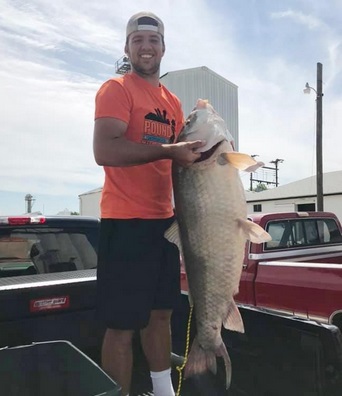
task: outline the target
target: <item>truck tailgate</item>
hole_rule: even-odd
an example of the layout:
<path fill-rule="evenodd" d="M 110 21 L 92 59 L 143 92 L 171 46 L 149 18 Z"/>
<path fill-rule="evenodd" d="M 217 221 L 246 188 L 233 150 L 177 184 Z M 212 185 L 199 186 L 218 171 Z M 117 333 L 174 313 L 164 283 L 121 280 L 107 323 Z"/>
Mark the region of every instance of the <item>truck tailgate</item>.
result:
<path fill-rule="evenodd" d="M 103 333 L 103 330 L 95 318 L 96 270 L 83 270 L 77 271 L 6 278 L 0 279 L 0 347 L 21 345 L 33 342 L 48 341 L 65 339 L 71 342 L 89 356 L 98 360 L 99 347 Z"/>
<path fill-rule="evenodd" d="M 33 342 L 40 342 L 60 340 L 67 340 L 86 354 L 97 363 L 100 364 L 100 351 L 104 328 L 96 319 L 95 312 L 96 284 L 96 270 L 85 270 L 44 275 L 25 276 L 0 279 L 0 347 L 10 346 L 27 345 Z M 134 343 L 134 354 L 135 358 L 131 394 L 135 396 L 153 396 L 148 366 L 142 352 L 139 337 L 137 336 Z M 196 396 L 209 394 L 216 396 L 226 394 L 221 386 L 221 378 L 217 392 L 215 388 L 216 378 L 209 378 L 205 377 L 199 381 L 201 389 L 204 393 L 199 393 L 197 385 L 197 379 L 188 379 L 182 385 L 181 396 Z M 174 312 L 173 327 L 174 345 L 180 354 L 184 352 L 182 344 L 186 337 L 186 325 L 188 313 L 187 299 L 185 304 Z M 179 374 L 174 366 L 173 375 L 174 388 L 178 387 Z"/>

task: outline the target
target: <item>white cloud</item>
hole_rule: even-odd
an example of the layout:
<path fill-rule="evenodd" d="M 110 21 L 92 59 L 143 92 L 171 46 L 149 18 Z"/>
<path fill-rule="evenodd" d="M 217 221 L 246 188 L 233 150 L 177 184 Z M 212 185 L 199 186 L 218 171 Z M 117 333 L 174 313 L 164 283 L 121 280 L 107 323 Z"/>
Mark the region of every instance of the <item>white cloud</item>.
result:
<path fill-rule="evenodd" d="M 312 15 L 304 14 L 305 13 L 299 11 L 287 10 L 288 11 L 277 12 L 271 13 L 271 17 L 275 19 L 287 18 L 301 24 L 310 29 L 315 29 L 326 28 L 326 26 L 319 18 Z"/>

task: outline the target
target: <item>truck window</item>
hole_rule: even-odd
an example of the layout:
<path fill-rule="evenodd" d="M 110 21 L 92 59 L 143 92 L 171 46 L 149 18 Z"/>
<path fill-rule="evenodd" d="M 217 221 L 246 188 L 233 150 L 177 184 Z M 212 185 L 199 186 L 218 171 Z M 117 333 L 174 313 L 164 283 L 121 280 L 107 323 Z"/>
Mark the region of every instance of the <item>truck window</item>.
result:
<path fill-rule="evenodd" d="M 273 239 L 265 244 L 266 249 L 278 248 L 284 234 L 285 230 L 285 223 L 283 222 L 272 222 L 268 224 L 267 231 L 271 236 Z"/>
<path fill-rule="evenodd" d="M 319 244 L 320 242 L 320 237 L 318 231 L 318 225 L 316 221 L 314 220 L 310 221 L 307 221 L 303 222 L 305 232 L 306 236 L 306 244 L 311 245 Z"/>
<path fill-rule="evenodd" d="M 299 246 L 309 246 L 325 244 L 338 243 L 342 242 L 342 236 L 338 226 L 334 219 L 305 219 L 300 219 L 275 221 L 270 221 L 266 227 L 266 231 L 271 235 L 272 239 L 270 242 L 265 243 L 265 250 L 274 249 L 295 248 Z"/>
<path fill-rule="evenodd" d="M 29 253 L 31 244 L 27 239 L 18 237 L 2 237 L 0 240 L 0 277 L 6 277 L 18 275 L 23 275 L 34 274 L 38 272 L 36 272 L 34 264 L 29 256 Z"/>
<path fill-rule="evenodd" d="M 21 228 L 8 228 L 0 230 L 0 277 L 30 274 L 35 273 L 45 273 L 80 270 L 85 269 L 95 268 L 97 264 L 97 247 L 98 229 L 89 227 L 80 230 L 76 228 L 50 228 L 19 227 Z"/>

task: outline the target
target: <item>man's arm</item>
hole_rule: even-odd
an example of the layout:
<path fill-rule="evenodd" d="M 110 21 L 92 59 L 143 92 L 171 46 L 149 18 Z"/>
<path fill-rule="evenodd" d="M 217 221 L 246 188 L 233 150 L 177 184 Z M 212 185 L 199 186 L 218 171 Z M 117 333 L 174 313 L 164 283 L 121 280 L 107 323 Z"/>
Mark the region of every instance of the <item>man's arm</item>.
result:
<path fill-rule="evenodd" d="M 96 164 L 103 166 L 122 167 L 138 165 L 162 159 L 170 159 L 175 161 L 180 165 L 186 167 L 191 165 L 195 160 L 199 158 L 200 154 L 195 152 L 196 149 L 205 145 L 204 141 L 184 142 L 174 144 L 152 145 L 147 145 L 133 142 L 126 139 L 125 134 L 127 127 L 126 123 L 118 119 L 109 117 L 99 118 L 95 120 L 93 148 Z"/>

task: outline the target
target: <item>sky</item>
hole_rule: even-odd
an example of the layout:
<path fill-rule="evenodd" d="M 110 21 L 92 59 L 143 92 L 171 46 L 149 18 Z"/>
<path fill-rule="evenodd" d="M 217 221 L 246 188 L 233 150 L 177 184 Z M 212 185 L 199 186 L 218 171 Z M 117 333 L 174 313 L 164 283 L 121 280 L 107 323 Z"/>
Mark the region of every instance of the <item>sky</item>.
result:
<path fill-rule="evenodd" d="M 304 95 L 303 90 L 307 81 L 312 88 L 317 89 L 317 61 L 323 64 L 323 172 L 342 170 L 342 0 L 186 0 L 139 0 L 124 1 L 60 0 L 53 2 L 42 0 L 0 0 L 0 215 L 25 213 L 25 196 L 30 193 L 34 198 L 32 210 L 47 214 L 55 214 L 66 209 L 79 212 L 79 195 L 103 185 L 104 171 L 95 163 L 92 150 L 94 99 L 97 91 L 103 82 L 115 76 L 115 62 L 124 55 L 125 27 L 130 16 L 139 11 L 148 10 L 157 14 L 165 24 L 166 52 L 161 65 L 161 75 L 168 72 L 202 66 L 206 66 L 238 86 L 239 116 L 239 151 L 256 156 L 268 166 L 273 166 L 270 161 L 280 158 L 278 178 L 281 186 L 316 174 L 316 94 Z M 248 189 L 249 174 L 243 174 L 242 179 Z"/>

